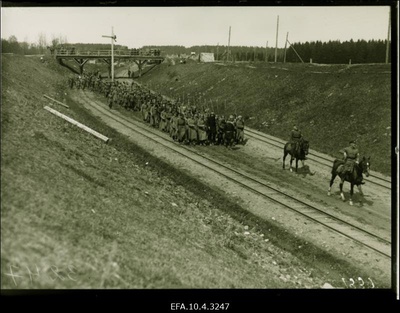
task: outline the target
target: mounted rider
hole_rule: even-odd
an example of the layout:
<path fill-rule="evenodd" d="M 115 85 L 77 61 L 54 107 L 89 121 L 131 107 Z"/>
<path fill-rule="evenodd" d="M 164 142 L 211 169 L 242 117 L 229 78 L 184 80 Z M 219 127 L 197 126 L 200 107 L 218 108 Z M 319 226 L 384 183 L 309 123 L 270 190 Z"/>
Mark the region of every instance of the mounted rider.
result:
<path fill-rule="evenodd" d="M 349 146 L 344 149 L 343 156 L 344 163 L 343 168 L 343 172 L 344 174 L 353 172 L 355 164 L 359 164 L 359 160 L 360 156 L 359 151 L 357 148 L 356 143 L 353 139 L 349 142 Z M 366 183 L 362 179 L 362 184 Z"/>
<path fill-rule="evenodd" d="M 354 140 L 349 141 L 349 146 L 345 148 L 343 153 L 344 167 L 344 171 L 347 172 L 352 172 L 354 168 L 354 164 L 357 163 L 358 165 L 359 161 L 359 152 L 356 146 L 356 144 Z"/>
<path fill-rule="evenodd" d="M 294 147 L 294 149 L 292 148 L 294 152 L 298 152 L 299 148 L 300 148 L 300 144 L 299 144 L 302 138 L 302 134 L 300 130 L 298 129 L 296 125 L 294 125 L 292 130 L 291 131 L 290 138 L 290 142 Z"/>

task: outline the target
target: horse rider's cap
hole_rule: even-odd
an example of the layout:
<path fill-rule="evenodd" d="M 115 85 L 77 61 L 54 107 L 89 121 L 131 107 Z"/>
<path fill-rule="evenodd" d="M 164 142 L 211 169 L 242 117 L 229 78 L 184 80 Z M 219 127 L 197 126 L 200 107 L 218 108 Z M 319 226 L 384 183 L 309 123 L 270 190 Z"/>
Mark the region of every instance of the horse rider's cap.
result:
<path fill-rule="evenodd" d="M 353 140 L 352 140 L 348 143 L 353 144 L 357 143 Z"/>
<path fill-rule="evenodd" d="M 298 130 L 297 126 L 294 126 L 293 129 L 297 131 Z"/>

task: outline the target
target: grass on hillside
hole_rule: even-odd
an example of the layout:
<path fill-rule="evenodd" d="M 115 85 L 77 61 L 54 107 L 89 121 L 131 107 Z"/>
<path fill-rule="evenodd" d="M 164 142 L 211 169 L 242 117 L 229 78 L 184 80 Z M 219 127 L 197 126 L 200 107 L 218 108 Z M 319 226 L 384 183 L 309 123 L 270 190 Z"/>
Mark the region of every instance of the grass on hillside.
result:
<path fill-rule="evenodd" d="M 391 129 L 392 125 L 391 106 L 391 82 L 390 65 L 355 65 L 350 67 L 346 65 L 321 66 L 306 64 L 261 64 L 189 64 L 170 66 L 163 64 L 138 80 L 164 95 L 187 99 L 201 106 L 205 104 L 219 114 L 228 115 L 234 113 L 240 114 L 247 118 L 247 125 L 283 139 L 287 139 L 294 124 L 298 125 L 304 135 L 310 142 L 311 148 L 335 157 L 341 157 L 339 151 L 348 145 L 350 139 L 356 139 L 362 155 L 371 156 L 371 169 L 391 175 Z"/>

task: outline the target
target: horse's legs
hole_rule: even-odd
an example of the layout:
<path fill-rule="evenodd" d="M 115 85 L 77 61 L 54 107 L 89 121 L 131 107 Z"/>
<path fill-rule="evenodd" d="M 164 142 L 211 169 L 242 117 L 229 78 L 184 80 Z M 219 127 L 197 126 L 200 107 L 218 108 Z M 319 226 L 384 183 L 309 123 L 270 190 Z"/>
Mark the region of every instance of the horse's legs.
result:
<path fill-rule="evenodd" d="M 283 162 L 283 169 L 285 169 L 285 160 L 288 154 L 288 152 L 286 151 L 284 151 Z"/>
<path fill-rule="evenodd" d="M 290 171 L 292 172 L 293 171 L 292 168 L 293 157 L 291 155 L 290 164 Z"/>
<path fill-rule="evenodd" d="M 344 180 L 342 179 L 339 185 L 340 189 L 340 195 L 343 201 L 345 201 L 345 198 L 343 192 L 343 186 Z"/>
<path fill-rule="evenodd" d="M 362 185 L 357 185 L 359 192 L 359 193 L 362 197 L 364 195 L 362 189 Z M 360 205 L 362 205 L 362 200 L 360 200 Z"/>
<path fill-rule="evenodd" d="M 303 167 L 305 166 L 304 161 L 305 163 L 305 160 L 301 160 L 302 164 L 302 168 Z"/>
<path fill-rule="evenodd" d="M 329 186 L 328 192 L 328 196 L 332 195 L 331 194 L 331 188 L 334 181 L 337 175 L 338 174 L 332 174 L 332 175 Z"/>
<path fill-rule="evenodd" d="M 354 185 L 355 184 L 351 183 L 350 194 L 350 199 L 349 204 L 352 205 L 353 205 L 352 197 L 354 192 Z"/>
<path fill-rule="evenodd" d="M 296 173 L 298 170 L 298 160 L 300 159 L 296 158 Z"/>
<path fill-rule="evenodd" d="M 363 197 L 362 185 L 357 185 L 360 195 L 362 195 Z"/>

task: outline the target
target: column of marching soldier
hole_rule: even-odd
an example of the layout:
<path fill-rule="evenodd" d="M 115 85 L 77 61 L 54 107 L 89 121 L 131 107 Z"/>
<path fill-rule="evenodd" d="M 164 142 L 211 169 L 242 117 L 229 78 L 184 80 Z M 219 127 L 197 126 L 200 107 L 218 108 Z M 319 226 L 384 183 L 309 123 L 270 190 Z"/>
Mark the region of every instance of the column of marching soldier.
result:
<path fill-rule="evenodd" d="M 202 145 L 225 145 L 228 149 L 237 144 L 244 144 L 244 121 L 241 115 L 232 114 L 226 120 L 224 115 L 217 116 L 207 108 L 200 108 L 195 105 L 186 105 L 177 100 L 167 100 L 159 94 L 151 92 L 149 89 L 138 84 L 125 82 L 116 82 L 112 83 L 101 79 L 99 73 L 93 73 L 83 74 L 79 76 L 70 76 L 68 80 L 69 88 L 86 89 L 102 94 L 107 98 L 110 109 L 118 105 L 128 110 L 139 111 L 141 112 L 142 119 L 153 127 L 158 128 L 162 131 L 167 133 L 176 141 L 183 144 Z"/>

